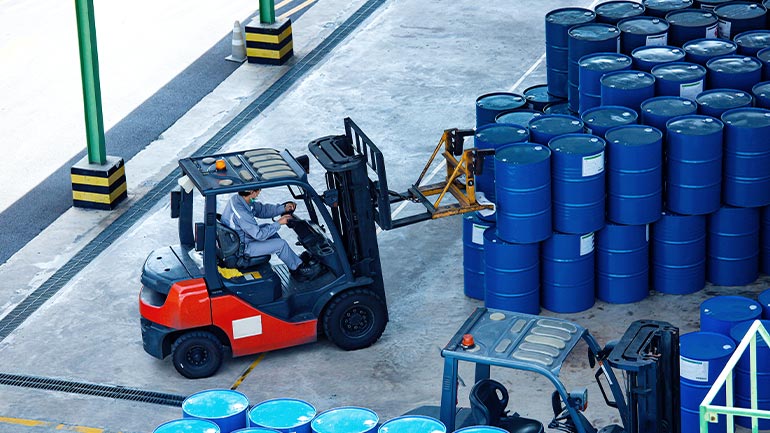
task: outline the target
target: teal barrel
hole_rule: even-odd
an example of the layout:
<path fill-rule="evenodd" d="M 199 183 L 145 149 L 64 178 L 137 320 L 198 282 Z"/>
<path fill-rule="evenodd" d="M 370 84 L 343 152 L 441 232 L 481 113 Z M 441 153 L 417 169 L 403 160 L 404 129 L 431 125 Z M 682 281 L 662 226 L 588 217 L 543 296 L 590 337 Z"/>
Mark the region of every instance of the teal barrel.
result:
<path fill-rule="evenodd" d="M 496 116 L 502 112 L 525 108 L 527 104 L 525 98 L 521 95 L 508 92 L 495 92 L 479 96 L 476 101 L 476 127 L 478 128 L 485 125 L 494 123 Z"/>
<path fill-rule="evenodd" d="M 615 304 L 623 304 L 641 301 L 649 295 L 649 227 L 645 225 L 621 225 L 608 222 L 603 229 L 596 233 L 596 279 L 597 297 L 603 301 Z"/>
<path fill-rule="evenodd" d="M 573 26 L 593 22 L 596 17 L 595 13 L 589 9 L 573 7 L 554 9 L 545 15 L 546 70 L 548 87 L 548 93 L 556 97 L 566 99 L 568 95 L 568 69 L 569 65 L 568 50 L 568 30 Z"/>
<path fill-rule="evenodd" d="M 574 234 L 554 233 L 550 238 L 544 241 L 541 249 L 542 277 L 541 301 L 543 308 L 553 312 L 562 313 L 573 313 L 583 311 L 592 307 L 595 301 L 594 276 L 594 234 Z"/>
<path fill-rule="evenodd" d="M 723 176 L 722 199 L 727 204 L 740 207 L 758 207 L 770 205 L 770 110 L 762 108 L 736 108 L 722 114 L 722 120 L 725 126 L 723 157 Z"/>
<path fill-rule="evenodd" d="M 579 61 L 579 113 L 583 113 L 587 110 L 601 105 L 601 84 L 600 80 L 603 75 L 609 72 L 630 69 L 632 62 L 630 57 L 624 54 L 616 53 L 594 53 L 582 57 Z"/>
<path fill-rule="evenodd" d="M 493 123 L 487 124 L 477 128 L 474 135 L 474 146 L 479 149 L 498 149 L 506 145 L 528 141 L 530 135 L 528 129 L 520 125 L 496 123 L 493 118 Z M 495 176 L 494 155 L 486 155 L 483 161 L 483 171 L 475 176 L 476 184 L 476 190 L 484 193 L 487 199 L 493 202 L 496 202 L 495 187 Z"/>
<path fill-rule="evenodd" d="M 717 333 L 729 337 L 731 328 L 739 323 L 749 320 L 759 319 L 761 317 L 762 309 L 760 304 L 756 300 L 741 296 L 714 296 L 702 302 L 700 306 L 700 330 L 703 331 Z"/>
<path fill-rule="evenodd" d="M 711 89 L 703 92 L 696 96 L 695 100 L 698 106 L 698 110 L 699 114 L 720 118 L 723 113 L 732 109 L 744 107 L 751 107 L 753 102 L 753 97 L 749 92 L 733 89 Z"/>
<path fill-rule="evenodd" d="M 476 212 L 463 214 L 463 259 L 464 281 L 464 295 L 479 300 L 484 300 L 484 253 L 483 249 L 484 243 L 483 234 L 485 230 L 495 225 L 494 222 L 486 221 L 479 217 Z"/>
<path fill-rule="evenodd" d="M 753 86 L 757 83 L 761 81 L 762 71 L 762 64 L 756 57 L 752 57 L 739 55 L 729 55 L 711 59 L 705 64 L 708 71 L 707 78 L 707 89 L 718 89 L 727 88 L 741 90 L 750 93 Z"/>
<path fill-rule="evenodd" d="M 181 419 L 176 419 L 163 423 L 153 430 L 153 433 L 220 433 L 219 426 L 213 422 L 207 420 L 192 418 L 185 418 Z"/>
<path fill-rule="evenodd" d="M 672 62 L 653 67 L 651 72 L 655 79 L 656 96 L 674 96 L 683 97 L 692 100 L 705 89 L 706 68 L 698 64 L 687 62 Z"/>
<path fill-rule="evenodd" d="M 245 395 L 237 391 L 226 389 L 212 389 L 195 393 L 187 397 L 182 404 L 183 417 L 188 418 L 195 418 L 209 420 L 218 425 L 221 433 L 228 433 L 248 426 L 248 416 L 249 400 Z"/>
<path fill-rule="evenodd" d="M 757 334 L 756 339 L 756 375 L 757 397 L 757 410 L 770 410 L 770 348 L 761 335 Z M 733 371 L 734 390 L 735 402 L 736 407 L 751 408 L 751 385 L 750 381 L 751 373 L 748 346 Z M 737 346 L 744 337 L 754 321 L 750 320 L 736 324 L 731 328 L 730 335 Z M 747 429 L 751 428 L 751 418 L 745 417 L 736 417 L 736 424 Z M 760 430 L 770 430 L 770 419 L 758 419 L 758 426 Z M 770 320 L 761 320 L 761 324 L 770 332 Z"/>
<path fill-rule="evenodd" d="M 697 9 L 683 9 L 685 10 L 673 11 L 666 15 L 666 20 L 669 24 L 668 37 L 668 44 L 675 46 L 682 46 L 689 41 L 697 39 L 710 38 L 717 38 L 718 17 L 712 11 Z"/>
<path fill-rule="evenodd" d="M 510 243 L 501 239 L 493 227 L 484 232 L 485 289 L 484 298 L 485 307 L 532 314 L 539 314 L 540 305 L 539 243 L 522 244 Z"/>
<path fill-rule="evenodd" d="M 378 433 L 446 433 L 446 426 L 440 421 L 431 417 L 415 415 L 407 415 L 394 418 L 382 424 L 378 429 Z"/>
<path fill-rule="evenodd" d="M 699 64 L 705 66 L 708 61 L 717 57 L 734 54 L 737 50 L 737 44 L 731 40 L 721 39 L 703 38 L 705 39 L 698 39 L 687 42 L 682 47 L 685 53 L 685 61 Z"/>
<path fill-rule="evenodd" d="M 740 286 L 754 282 L 758 276 L 759 268 L 759 237 L 760 215 L 759 208 L 742 208 L 726 206 L 722 206 L 719 210 L 708 216 L 707 280 L 716 285 L 727 286 Z"/>
<path fill-rule="evenodd" d="M 604 138 L 607 131 L 613 128 L 621 126 L 635 124 L 638 119 L 638 115 L 636 111 L 628 107 L 620 106 L 605 105 L 590 109 L 584 112 L 581 117 L 585 125 L 585 129 L 587 133 L 595 135 L 599 137 Z"/>
<path fill-rule="evenodd" d="M 651 226 L 651 274 L 652 288 L 658 292 L 670 294 L 688 294 L 696 292 L 704 288 L 706 283 L 706 217 L 702 215 L 680 215 L 668 212 L 664 212 L 659 220 Z"/>
<path fill-rule="evenodd" d="M 379 416 L 373 411 L 366 408 L 350 406 L 344 406 L 327 410 L 318 414 L 310 423 L 311 428 L 313 433 L 373 433 L 377 431 L 377 426 L 379 422 Z"/>
<path fill-rule="evenodd" d="M 251 408 L 248 415 L 250 426 L 266 428 L 276 430 L 282 433 L 311 433 L 310 423 L 316 414 L 316 409 L 309 403 L 303 400 L 288 398 L 280 398 L 263 401 Z"/>
<path fill-rule="evenodd" d="M 621 20 L 617 26 L 620 31 L 620 52 L 629 56 L 636 49 L 644 46 L 663 45 L 667 45 L 668 41 L 667 37 L 669 28 L 668 22 L 664 19 L 656 17 L 644 16 L 636 16 Z"/>
<path fill-rule="evenodd" d="M 623 19 L 643 15 L 645 11 L 645 9 L 643 5 L 637 2 L 628 0 L 615 0 L 603 2 L 594 7 L 594 11 L 596 14 L 596 21 L 602 23 L 617 25 L 617 23 Z"/>

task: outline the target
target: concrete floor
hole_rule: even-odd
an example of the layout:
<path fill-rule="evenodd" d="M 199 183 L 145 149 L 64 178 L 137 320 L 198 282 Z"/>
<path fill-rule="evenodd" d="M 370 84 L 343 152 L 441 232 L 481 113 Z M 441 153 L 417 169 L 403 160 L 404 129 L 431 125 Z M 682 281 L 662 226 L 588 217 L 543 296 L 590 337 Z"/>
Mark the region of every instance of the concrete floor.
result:
<path fill-rule="evenodd" d="M 120 386 L 183 395 L 210 388 L 230 388 L 253 362 L 260 361 L 237 388 L 254 404 L 270 398 L 291 397 L 307 400 L 319 410 L 346 405 L 369 407 L 384 421 L 422 405 L 438 405 L 440 397 L 442 360 L 439 351 L 479 303 L 463 296 L 461 218 L 446 218 L 379 234 L 379 241 L 391 320 L 381 340 L 369 349 L 345 353 L 324 340 L 314 344 L 226 361 L 217 376 L 191 381 L 178 375 L 169 361 L 158 361 L 142 351 L 137 305 L 140 267 L 152 249 L 177 242 L 176 223 L 170 219 L 165 197 L 123 235 L 118 238 L 0 343 L 0 372 Z M 391 189 L 402 190 L 412 184 L 446 127 L 473 127 L 475 97 L 492 91 L 517 90 L 545 82 L 543 17 L 548 10 L 570 5 L 589 7 L 590 1 L 525 0 L 488 2 L 424 0 L 389 0 L 313 69 L 223 147 L 223 151 L 270 146 L 289 149 L 294 155 L 305 153 L 307 143 L 316 137 L 342 133 L 342 118 L 351 116 L 384 153 Z M 72 209 L 0 268 L 0 311 L 4 316 L 175 167 L 177 159 L 193 151 L 292 65 L 275 69 L 245 65 L 151 146 L 127 163 L 130 198 L 116 213 Z M 180 408 L 0 385 L 0 432 L 51 432 L 63 429 L 96 432 L 150 432 L 161 423 L 181 416 Z M 585 325 L 602 344 L 620 337 L 631 322 L 642 318 L 669 321 L 684 333 L 699 329 L 698 306 L 706 298 L 720 294 L 742 294 L 753 298 L 770 283 L 764 276 L 750 286 L 735 288 L 711 287 L 687 297 L 657 294 L 633 305 L 614 305 L 598 302 L 590 311 L 560 316 Z M 296 55 L 301 58 L 365 2 L 361 1 L 323 0 L 293 25 Z M 511 390 L 513 410 L 547 423 L 550 419 L 550 385 L 537 376 L 493 370 L 493 375 Z M 597 426 L 620 422 L 615 412 L 605 407 L 581 347 L 561 371 L 567 387 L 589 386 L 589 418 Z M 472 381 L 472 369 L 464 365 L 459 372 L 467 385 L 460 390 L 462 404 Z M 316 164 L 310 175 L 319 186 L 324 181 Z"/>

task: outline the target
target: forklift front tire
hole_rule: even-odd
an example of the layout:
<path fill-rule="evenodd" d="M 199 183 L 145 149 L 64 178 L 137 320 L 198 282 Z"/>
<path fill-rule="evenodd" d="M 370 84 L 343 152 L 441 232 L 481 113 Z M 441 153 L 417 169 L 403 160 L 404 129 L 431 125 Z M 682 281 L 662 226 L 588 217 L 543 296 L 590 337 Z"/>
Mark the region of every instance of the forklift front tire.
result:
<path fill-rule="evenodd" d="M 330 302 L 323 316 L 324 333 L 336 345 L 344 350 L 356 350 L 369 347 L 379 339 L 385 328 L 387 311 L 385 303 L 376 293 L 368 289 L 353 289 L 341 293 Z"/>
<path fill-rule="evenodd" d="M 203 331 L 193 331 L 185 334 L 179 337 L 174 343 L 172 347 L 172 358 L 173 364 L 177 371 L 183 376 L 187 378 L 194 379 L 203 378 L 211 376 L 217 372 L 221 365 L 223 357 L 223 348 L 221 343 L 213 334 Z"/>

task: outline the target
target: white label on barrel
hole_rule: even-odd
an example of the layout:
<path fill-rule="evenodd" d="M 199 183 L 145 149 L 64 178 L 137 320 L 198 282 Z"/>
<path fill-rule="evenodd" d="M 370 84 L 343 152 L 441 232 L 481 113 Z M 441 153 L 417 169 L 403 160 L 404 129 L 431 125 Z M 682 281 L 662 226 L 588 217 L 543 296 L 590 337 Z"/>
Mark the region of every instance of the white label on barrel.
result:
<path fill-rule="evenodd" d="M 262 327 L 261 314 L 256 316 L 254 316 L 232 321 L 233 338 L 236 339 L 259 335 L 263 334 Z"/>
<path fill-rule="evenodd" d="M 582 235 L 580 239 L 580 257 L 590 253 L 594 250 L 594 233 L 587 233 L 589 234 Z"/>
<path fill-rule="evenodd" d="M 595 155 L 587 156 L 583 157 L 582 162 L 582 177 L 587 177 L 596 175 L 604 171 L 604 152 Z"/>
<path fill-rule="evenodd" d="M 476 244 L 483 245 L 483 234 L 487 227 L 487 226 L 482 225 L 478 224 L 473 224 L 472 235 L 472 242 Z"/>
<path fill-rule="evenodd" d="M 667 33 L 664 33 L 660 35 L 648 35 L 646 38 L 646 45 L 649 46 L 654 46 L 667 45 Z"/>
<path fill-rule="evenodd" d="M 706 29 L 705 37 L 709 39 L 717 38 L 718 36 L 718 24 L 714 24 Z"/>
<path fill-rule="evenodd" d="M 730 37 L 731 28 L 731 24 L 729 21 L 721 20 L 721 18 L 718 22 L 718 34 L 720 38 L 728 39 L 732 39 Z"/>
<path fill-rule="evenodd" d="M 694 101 L 697 95 L 703 91 L 704 83 L 705 81 L 701 80 L 696 82 L 690 83 L 686 83 L 680 84 L 680 97 L 686 98 Z"/>
<path fill-rule="evenodd" d="M 701 382 L 708 382 L 709 365 L 709 361 L 703 361 L 690 359 L 680 355 L 680 377 L 685 378 L 689 380 Z"/>

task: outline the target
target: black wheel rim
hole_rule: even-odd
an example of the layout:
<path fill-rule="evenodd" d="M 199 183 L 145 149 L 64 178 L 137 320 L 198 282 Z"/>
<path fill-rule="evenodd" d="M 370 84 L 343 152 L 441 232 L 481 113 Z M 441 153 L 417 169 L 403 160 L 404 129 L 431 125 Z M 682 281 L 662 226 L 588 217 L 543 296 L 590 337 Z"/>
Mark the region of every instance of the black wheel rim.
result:
<path fill-rule="evenodd" d="M 195 367 L 200 367 L 205 365 L 209 360 L 209 352 L 205 347 L 201 346 L 195 346 L 186 351 L 186 360 L 189 365 Z"/>
<path fill-rule="evenodd" d="M 341 323 L 343 332 L 346 336 L 355 338 L 360 337 L 369 332 L 373 325 L 374 315 L 370 308 L 359 305 L 355 305 L 344 312 Z"/>

